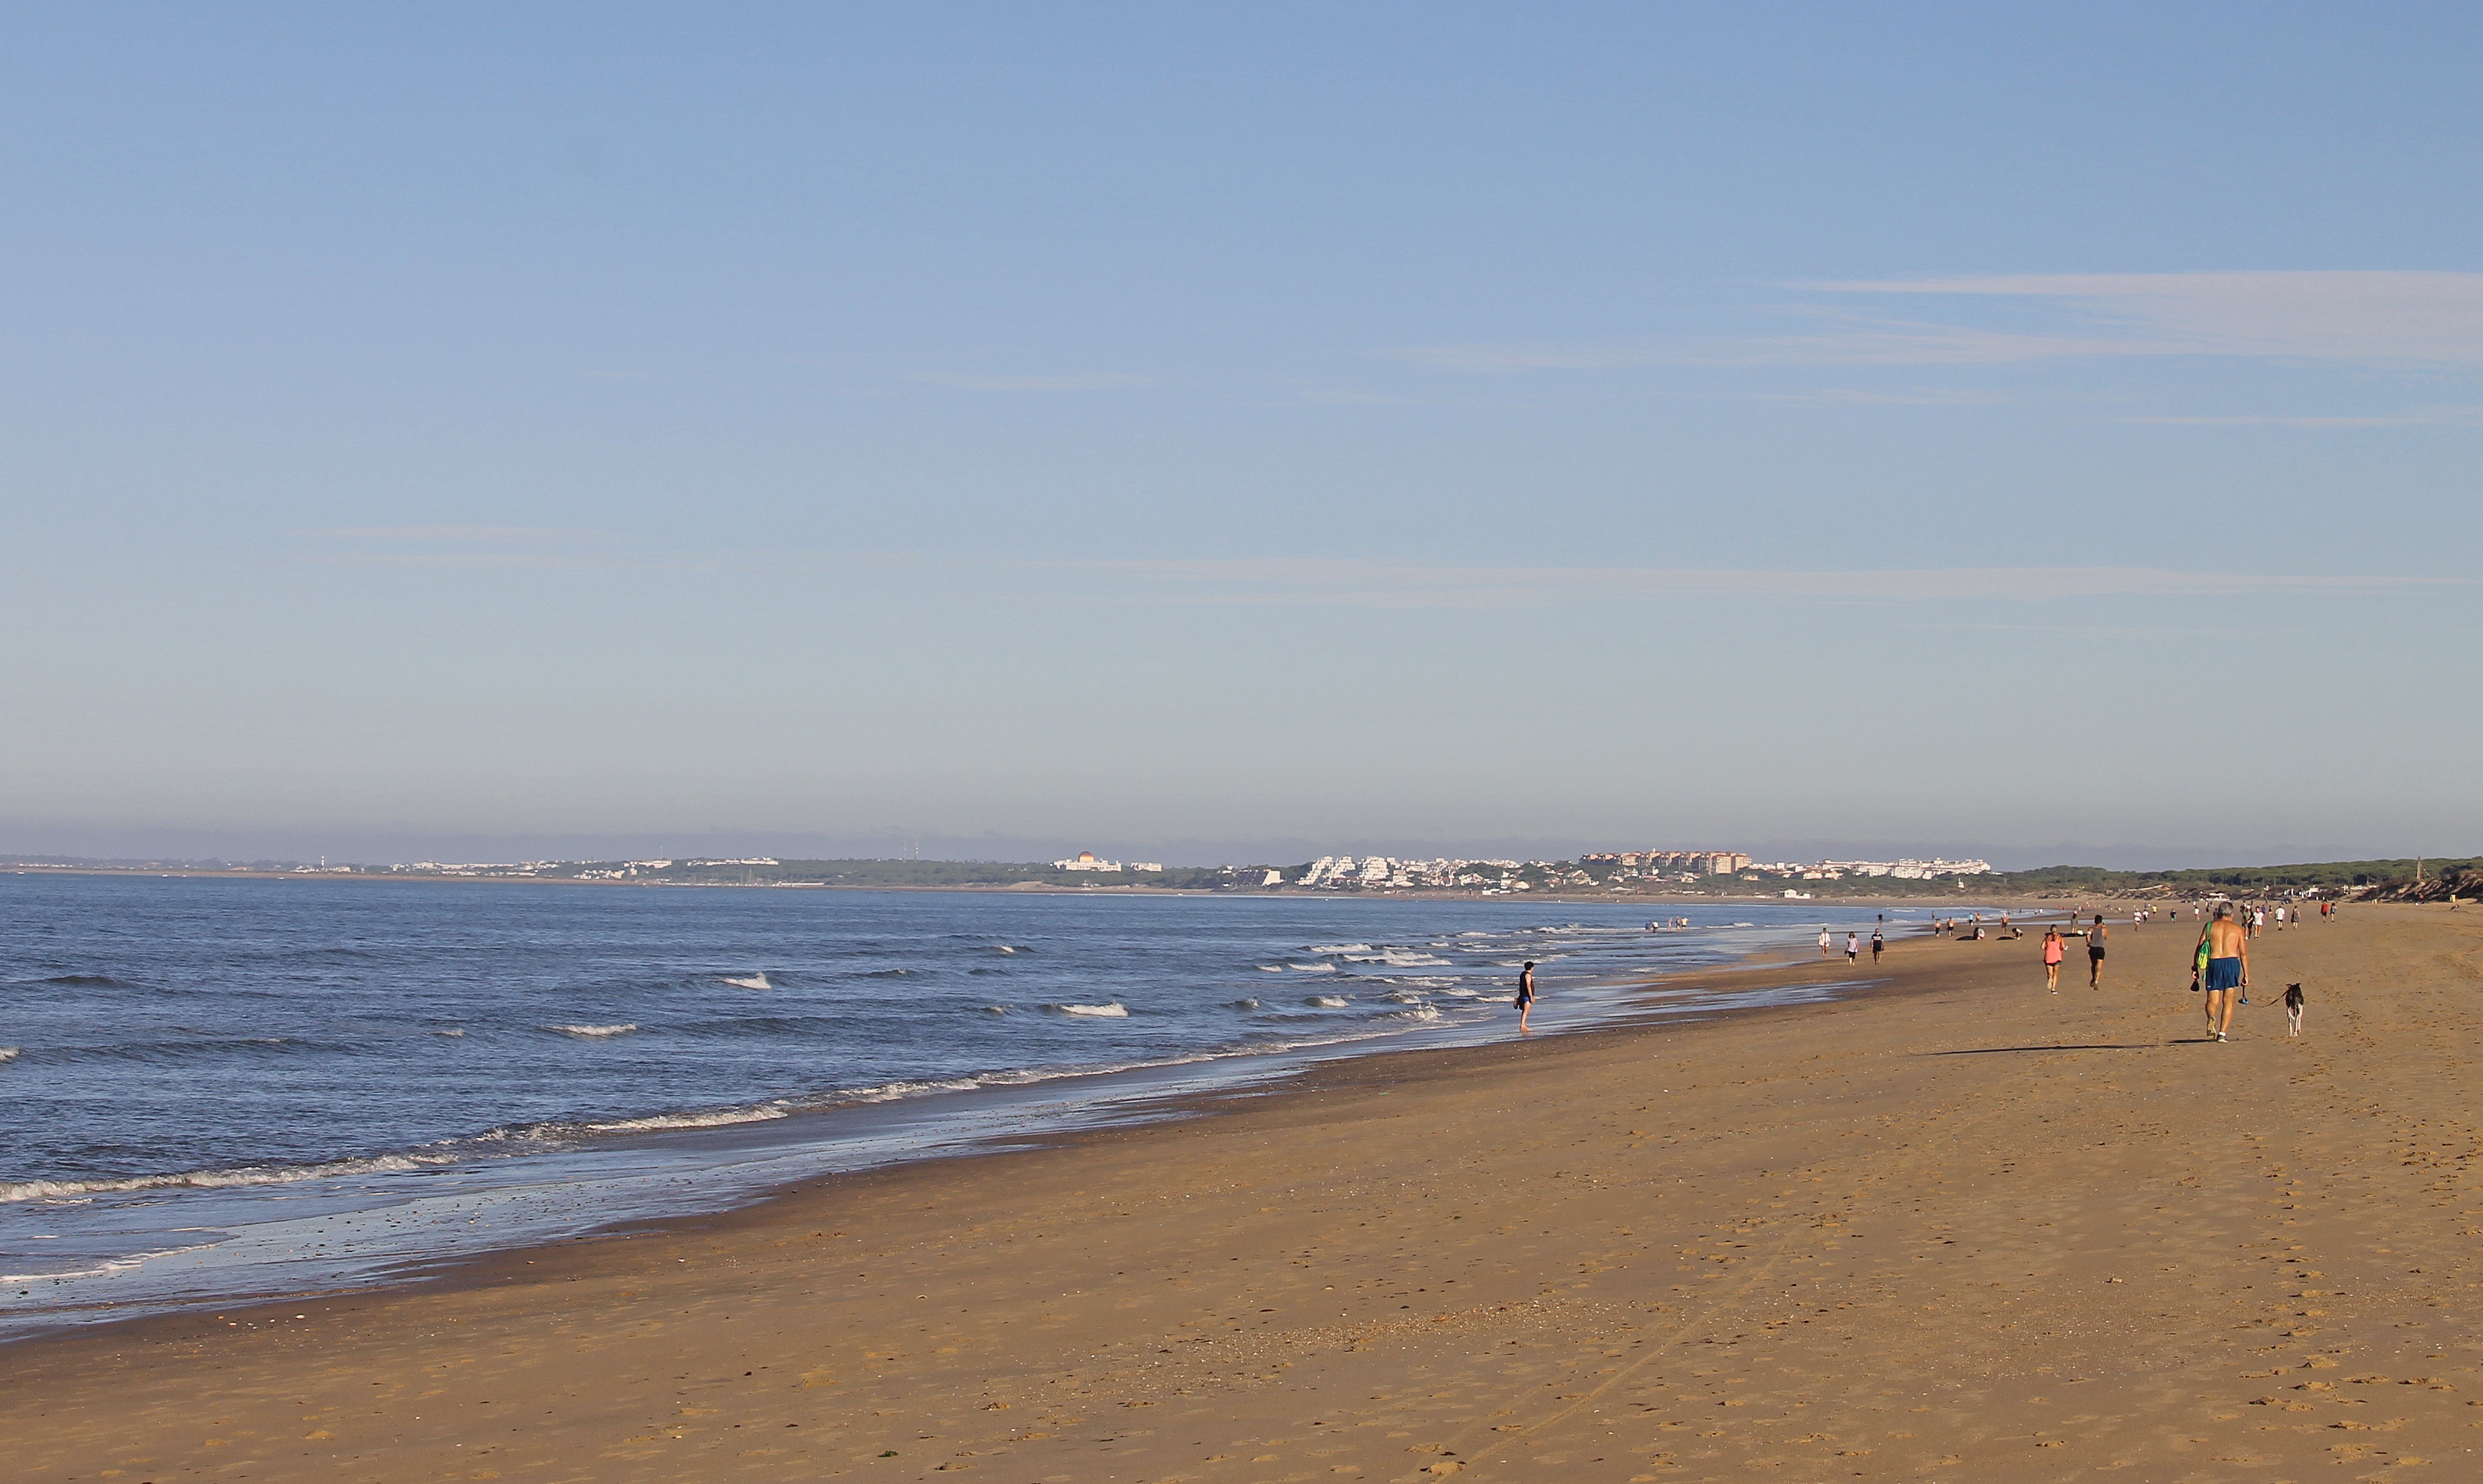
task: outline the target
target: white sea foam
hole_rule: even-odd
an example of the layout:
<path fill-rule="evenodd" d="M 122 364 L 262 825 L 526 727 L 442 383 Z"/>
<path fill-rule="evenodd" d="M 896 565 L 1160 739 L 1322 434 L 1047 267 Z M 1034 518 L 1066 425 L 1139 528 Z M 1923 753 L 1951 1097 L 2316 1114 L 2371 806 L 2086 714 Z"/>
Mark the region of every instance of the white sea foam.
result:
<path fill-rule="evenodd" d="M 467 1033 L 462 1028 L 437 1029 L 434 1034 L 441 1037 L 452 1038 L 463 1038 Z"/>
<path fill-rule="evenodd" d="M 602 1025 L 555 1023 L 544 1025 L 545 1029 L 575 1037 L 592 1039 L 613 1037 L 635 1032 L 639 1028 L 633 1021 L 615 1024 Z"/>
<path fill-rule="evenodd" d="M 0 1182 L 0 1203 L 68 1199 L 160 1189 L 194 1188 L 225 1188 L 282 1184 L 358 1175 L 392 1173 L 452 1162 L 452 1155 L 390 1155 L 298 1166 L 254 1166 L 157 1175 L 86 1179 Z"/>
<path fill-rule="evenodd" d="M 1305 1004 L 1322 1008 L 1348 1008 L 1349 1001 L 1342 997 L 1331 995 L 1311 995 L 1304 1000 Z"/>
<path fill-rule="evenodd" d="M 783 1105 L 767 1104 L 748 1108 L 668 1114 L 583 1126 L 589 1132 L 627 1132 L 713 1127 L 781 1119 L 789 1115 Z"/>
<path fill-rule="evenodd" d="M 1293 963 L 1284 966 L 1290 970 L 1308 973 L 1331 973 L 1340 971 L 1336 965 L 1322 962 L 1306 964 Z"/>
<path fill-rule="evenodd" d="M 1348 963 L 1377 964 L 1401 967 L 1447 967 L 1449 961 L 1430 954 L 1391 947 L 1369 956 L 1346 955 Z"/>
<path fill-rule="evenodd" d="M 10 1047 L 0 1047 L 0 1063 L 5 1063 L 18 1058 L 22 1051 L 21 1047 L 12 1046 Z"/>
<path fill-rule="evenodd" d="M 211 1244 L 200 1244 L 137 1254 L 115 1259 L 108 1259 L 96 1267 L 48 1273 L 0 1274 L 0 1285 L 61 1281 L 109 1276 L 136 1268 L 150 1260 L 203 1250 Z"/>
<path fill-rule="evenodd" d="M 1249 997 L 1230 1002 L 1230 1008 L 1242 1011 L 1255 1011 L 1261 1008 L 1261 1001 L 1254 997 Z"/>
<path fill-rule="evenodd" d="M 1063 1004 L 1045 1007 L 1066 1015 L 1098 1018 L 1127 1018 L 1130 1013 L 1125 1006 L 1116 1002 L 1096 1005 Z"/>
<path fill-rule="evenodd" d="M 1019 946 L 1003 944 L 995 945 L 998 952 L 1014 955 L 1023 951 Z"/>
<path fill-rule="evenodd" d="M 1419 1004 L 1403 1010 L 1390 1012 L 1391 1018 L 1421 1022 L 1438 1021 L 1442 1018 L 1441 1012 L 1434 1006 L 1428 1004 Z"/>
<path fill-rule="evenodd" d="M 870 1087 L 848 1090 L 838 1097 L 837 1101 L 889 1101 L 934 1092 L 977 1090 L 993 1079 L 985 1077 L 965 1077 L 947 1079 L 923 1079 L 896 1081 Z"/>
<path fill-rule="evenodd" d="M 1367 943 L 1355 942 L 1343 944 L 1312 945 L 1305 950 L 1317 954 L 1337 954 L 1369 953 L 1374 951 L 1373 946 Z"/>
<path fill-rule="evenodd" d="M 756 991 L 770 990 L 774 988 L 762 970 L 746 976 L 722 976 L 720 982 L 729 986 Z"/>
<path fill-rule="evenodd" d="M 1256 966 L 1259 970 L 1273 973 L 1281 973 L 1285 971 L 1286 966 L 1282 964 L 1264 964 Z"/>
<path fill-rule="evenodd" d="M 1007 1007 L 1002 1005 L 987 1005 L 982 1009 L 986 1013 L 997 1015 L 1004 1015 L 1008 1013 Z"/>

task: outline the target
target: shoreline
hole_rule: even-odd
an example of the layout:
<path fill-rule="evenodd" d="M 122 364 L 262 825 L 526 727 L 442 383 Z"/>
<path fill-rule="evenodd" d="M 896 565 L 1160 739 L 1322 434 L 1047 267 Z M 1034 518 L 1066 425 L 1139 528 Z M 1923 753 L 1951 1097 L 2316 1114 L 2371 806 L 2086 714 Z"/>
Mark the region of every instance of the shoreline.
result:
<path fill-rule="evenodd" d="M 1015 1479 L 1520 1478 L 1552 1467 L 1585 1479 L 1792 1477 L 2287 1477 L 2339 1464 L 2449 1478 L 2482 1442 L 2483 1343 L 2465 1321 L 2483 1284 L 2472 1063 L 2483 1034 L 2464 1009 L 2483 972 L 2483 918 L 2409 906 L 2261 937 L 2253 946 L 2258 984 L 2310 983 L 2309 1032 L 2294 1041 L 2262 996 L 2229 1047 L 2198 1041 L 2181 928 L 2116 932 L 2105 991 L 2042 994 L 2037 941 L 1900 940 L 1879 991 L 1810 1008 L 1352 1059 L 1188 1118 L 802 1184 L 761 1206 L 494 1257 L 443 1283 L 145 1321 L 13 1345 L 0 1413 L 29 1480 L 239 1471 L 258 1479 L 929 1479 L 967 1470 Z"/>
<path fill-rule="evenodd" d="M 1238 1099 L 1281 1096 L 1363 1060 L 1445 1056 L 1500 1045 L 1480 1027 L 1443 1027 L 1273 1049 L 1226 1049 L 1122 1067 L 1015 1073 L 891 1098 L 868 1098 L 638 1131 L 521 1157 L 522 1172 L 492 1181 L 494 1167 L 455 1162 L 384 1175 L 397 1199 L 325 1207 L 322 1223 L 438 1224 L 421 1209 L 435 1201 L 529 1225 L 521 1193 L 578 1186 L 612 1197 L 637 1184 L 665 1182 L 659 1164 L 668 1155 L 720 1186 L 717 1194 L 581 1228 L 541 1231 L 434 1258 L 332 1258 L 343 1278 L 273 1292 L 261 1288 L 200 1296 L 173 1292 L 40 1310 L 0 1331 L 0 1351 L 62 1335 L 96 1332 L 215 1309 L 282 1306 L 307 1293 L 420 1289 L 476 1262 L 593 1238 L 606 1232 L 700 1223 L 760 1206 L 808 1184 L 928 1163 L 997 1156 L 1106 1128 L 1134 1127 L 1198 1117 Z M 1854 988 L 1872 973 L 1787 943 L 1751 947 L 1723 962 L 1562 987 L 1555 999 L 1586 999 L 1585 1020 L 1538 1028 L 1537 1041 L 1628 1029 L 1687 1028 L 1709 1020 L 1830 1003 L 1881 987 Z M 232 1190 L 318 1203 L 347 1199 L 325 1182 L 353 1173 L 340 1167 L 423 1156 L 420 1149 L 352 1155 L 307 1167 L 301 1179 L 233 1181 Z M 597 1178 L 563 1174 L 572 1160 L 607 1155 L 651 1160 L 656 1169 Z M 485 1184 L 402 1194 L 412 1175 L 485 1174 Z M 803 1174 L 734 1184 L 733 1171 L 786 1162 L 815 1166 Z M 161 1178 L 174 1200 L 196 1200 L 227 1187 L 214 1179 L 190 1187 L 176 1176 Z M 1825 999 L 1787 1005 L 1748 1005 L 1749 996 L 1825 991 Z M 227 1219 L 210 1224 L 254 1246 L 256 1223 Z M 1025 1127 L 1023 1108 L 1052 1108 Z M 700 1109 L 686 1116 L 751 1111 Z"/>

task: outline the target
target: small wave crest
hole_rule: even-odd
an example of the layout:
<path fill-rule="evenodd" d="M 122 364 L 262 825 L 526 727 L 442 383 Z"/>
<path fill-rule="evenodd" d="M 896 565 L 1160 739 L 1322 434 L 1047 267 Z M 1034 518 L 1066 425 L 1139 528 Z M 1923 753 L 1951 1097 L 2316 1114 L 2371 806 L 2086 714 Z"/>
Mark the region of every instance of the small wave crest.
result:
<path fill-rule="evenodd" d="M 69 988 L 112 988 L 122 987 L 122 982 L 108 975 L 86 973 L 70 973 L 47 977 L 39 981 L 42 984 Z"/>
<path fill-rule="evenodd" d="M 719 982 L 728 986 L 756 991 L 770 990 L 774 987 L 762 970 L 746 976 L 720 976 Z"/>
<path fill-rule="evenodd" d="M 1308 996 L 1303 1002 L 1307 1005 L 1320 1008 L 1346 1008 L 1349 1006 L 1349 1000 L 1340 996 L 1322 994 Z"/>
<path fill-rule="evenodd" d="M 1387 948 L 1371 955 L 1346 955 L 1347 963 L 1373 964 L 1402 967 L 1447 967 L 1449 961 L 1431 954 L 1395 948 Z"/>
<path fill-rule="evenodd" d="M 22 1048 L 14 1046 L 0 1047 L 0 1063 L 6 1063 L 17 1059 L 22 1053 Z"/>
<path fill-rule="evenodd" d="M 1255 1011 L 1261 1008 L 1261 1001 L 1254 997 L 1246 997 L 1229 1002 L 1229 1008 L 1241 1011 Z"/>
<path fill-rule="evenodd" d="M 1342 944 L 1313 945 L 1304 950 L 1318 955 L 1338 954 L 1371 953 L 1375 950 L 1371 944 L 1358 942 Z"/>
<path fill-rule="evenodd" d="M 639 1028 L 634 1021 L 602 1025 L 555 1023 L 543 1026 L 546 1030 L 579 1038 L 596 1039 L 614 1037 L 636 1032 Z"/>
<path fill-rule="evenodd" d="M 1063 1015 L 1097 1018 L 1127 1018 L 1130 1013 L 1126 1007 L 1116 1002 L 1096 1005 L 1063 1004 L 1049 1005 L 1044 1008 Z"/>
<path fill-rule="evenodd" d="M 754 1107 L 667 1114 L 584 1125 L 585 1131 L 601 1133 L 651 1131 L 714 1127 L 776 1120 L 788 1116 L 788 1108 L 774 1104 L 764 1104 Z"/>
<path fill-rule="evenodd" d="M 161 1189 L 195 1188 L 224 1188 L 292 1183 L 358 1175 L 395 1173 L 453 1162 L 452 1156 L 393 1154 L 295 1166 L 252 1166 L 157 1175 L 82 1179 L 0 1182 L 0 1203 L 59 1200 Z"/>
<path fill-rule="evenodd" d="M 1340 971 L 1336 965 L 1322 962 L 1306 964 L 1298 963 L 1290 963 L 1283 967 L 1293 971 L 1310 973 L 1332 973 Z"/>

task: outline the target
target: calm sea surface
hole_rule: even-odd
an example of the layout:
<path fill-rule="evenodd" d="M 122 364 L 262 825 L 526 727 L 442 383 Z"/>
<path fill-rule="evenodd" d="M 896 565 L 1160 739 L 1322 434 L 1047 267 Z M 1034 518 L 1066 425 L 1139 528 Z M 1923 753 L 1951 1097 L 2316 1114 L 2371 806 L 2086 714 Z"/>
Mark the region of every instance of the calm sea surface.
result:
<path fill-rule="evenodd" d="M 1873 914 L 1819 904 L 1619 905 L 1388 898 L 1109 897 L 0 875 L 0 1334 L 222 1298 L 292 1293 L 400 1274 L 483 1248 L 545 1239 L 626 1219 L 725 1206 L 780 1181 L 1140 1115 L 1166 1096 L 1282 1075 L 1318 1057 L 1512 1035 L 1508 994 L 1520 961 L 1538 960 L 1538 1029 L 1570 1029 L 1625 1014 L 1703 1012 L 1753 996 L 1670 994 L 1626 984 L 1872 922 Z M 1821 984 L 1754 1002 L 1822 998 L 1840 987 Z M 1690 917 L 1689 930 L 1649 933 L 1649 915 Z"/>

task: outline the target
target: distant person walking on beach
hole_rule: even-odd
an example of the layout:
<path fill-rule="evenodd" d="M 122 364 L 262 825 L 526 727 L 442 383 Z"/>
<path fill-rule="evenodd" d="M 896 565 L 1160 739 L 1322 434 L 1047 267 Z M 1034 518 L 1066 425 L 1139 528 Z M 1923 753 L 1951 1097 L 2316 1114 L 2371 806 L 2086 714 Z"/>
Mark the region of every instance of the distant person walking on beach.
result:
<path fill-rule="evenodd" d="M 1523 966 L 1518 981 L 1514 1006 L 1519 1010 L 1521 1033 L 1532 1033 L 1528 1020 L 1535 998 L 1534 962 L 1528 961 Z"/>
<path fill-rule="evenodd" d="M 2105 941 L 2109 935 L 2103 916 L 2099 914 L 2094 915 L 2089 937 L 2088 953 L 2090 964 L 2090 990 L 2099 990 L 2100 973 L 2106 954 Z"/>
<path fill-rule="evenodd" d="M 2047 993 L 2057 994 L 2060 970 L 2065 955 L 2065 941 L 2056 926 L 2047 929 L 2042 942 L 2043 960 L 2046 971 Z"/>
<path fill-rule="evenodd" d="M 2227 906 L 2219 905 L 2202 939 L 2207 952 L 2203 979 L 2205 998 L 2203 1007 L 2211 1035 L 2219 1043 L 2227 1041 L 2234 1004 L 2249 984 L 2247 935 L 2241 924 L 2233 920 Z"/>
<path fill-rule="evenodd" d="M 1831 952 L 1831 935 L 1829 926 L 1823 925 L 1819 932 L 1818 944 L 1820 952 L 1825 956 Z"/>
<path fill-rule="evenodd" d="M 1876 927 L 1870 941 L 1870 947 L 1875 967 L 1879 964 L 1884 944 L 1882 932 Z"/>
<path fill-rule="evenodd" d="M 1846 940 L 1846 952 L 1850 965 L 1857 963 L 1860 944 L 1858 935 L 1853 931 L 1849 931 Z"/>

